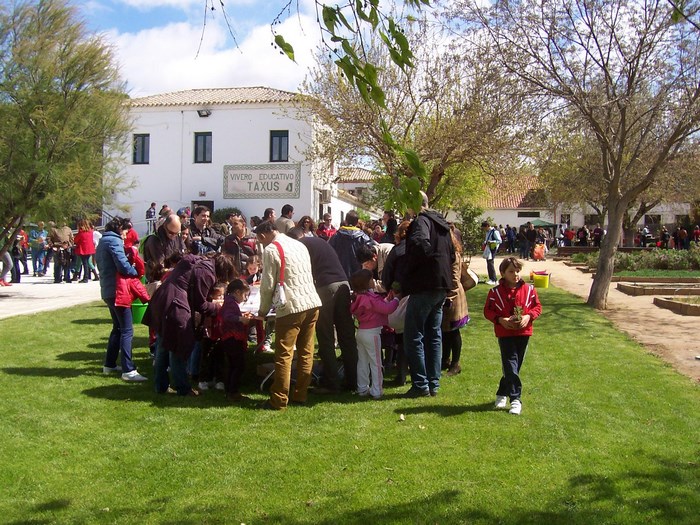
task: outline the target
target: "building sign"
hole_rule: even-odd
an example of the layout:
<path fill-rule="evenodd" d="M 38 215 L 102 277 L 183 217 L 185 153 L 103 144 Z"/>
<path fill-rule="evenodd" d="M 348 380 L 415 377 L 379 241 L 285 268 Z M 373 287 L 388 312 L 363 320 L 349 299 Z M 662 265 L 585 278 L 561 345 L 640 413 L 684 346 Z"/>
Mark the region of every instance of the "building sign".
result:
<path fill-rule="evenodd" d="M 301 163 L 296 164 L 232 165 L 224 165 L 223 184 L 223 199 L 298 199 L 300 195 Z"/>

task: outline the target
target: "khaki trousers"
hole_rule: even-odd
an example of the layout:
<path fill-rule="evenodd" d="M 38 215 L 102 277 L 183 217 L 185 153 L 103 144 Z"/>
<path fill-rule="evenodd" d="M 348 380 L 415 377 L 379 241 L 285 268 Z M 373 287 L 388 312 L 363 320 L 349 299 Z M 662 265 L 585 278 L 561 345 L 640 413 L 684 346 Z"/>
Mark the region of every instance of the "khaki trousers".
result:
<path fill-rule="evenodd" d="M 270 403 L 274 408 L 281 409 L 286 407 L 290 399 L 297 402 L 307 402 L 307 391 L 310 384 L 313 361 L 315 327 L 319 313 L 318 307 L 301 312 L 287 315 L 276 319 L 275 336 L 276 334 L 274 361 L 275 365 L 274 378 L 270 391 Z M 295 344 L 297 353 L 297 374 L 295 386 L 293 393 L 289 394 L 290 389 L 291 369 Z"/>

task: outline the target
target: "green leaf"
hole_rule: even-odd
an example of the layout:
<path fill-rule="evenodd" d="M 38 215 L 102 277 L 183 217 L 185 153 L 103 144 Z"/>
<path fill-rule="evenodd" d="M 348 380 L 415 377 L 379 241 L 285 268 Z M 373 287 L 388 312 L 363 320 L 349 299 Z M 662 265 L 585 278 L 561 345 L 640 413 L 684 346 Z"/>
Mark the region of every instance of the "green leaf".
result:
<path fill-rule="evenodd" d="M 275 35 L 275 42 L 286 55 L 293 61 L 295 61 L 293 48 L 290 44 L 285 41 L 282 35 Z"/>
<path fill-rule="evenodd" d="M 322 17 L 324 24 L 328 30 L 331 34 L 335 34 L 336 26 L 338 20 L 337 17 L 336 11 L 334 8 L 324 5 L 322 11 Z"/>
<path fill-rule="evenodd" d="M 377 85 L 373 85 L 370 92 L 370 96 L 373 102 L 382 108 L 386 108 L 386 104 L 384 91 Z"/>

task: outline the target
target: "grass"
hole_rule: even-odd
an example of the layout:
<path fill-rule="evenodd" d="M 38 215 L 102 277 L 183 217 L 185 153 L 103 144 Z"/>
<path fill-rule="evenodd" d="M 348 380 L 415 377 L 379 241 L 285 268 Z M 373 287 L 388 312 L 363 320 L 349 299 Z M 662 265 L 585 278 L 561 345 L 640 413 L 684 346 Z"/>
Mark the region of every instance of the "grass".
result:
<path fill-rule="evenodd" d="M 187 399 L 151 394 L 151 384 L 127 384 L 101 374 L 101 361 L 110 325 L 106 309 L 98 304 L 0 321 L 1 341 L 0 404 L 0 514 L 2 523 L 141 523 L 420 524 L 484 523 L 524 524 L 658 523 L 695 524 L 700 503 L 700 390 L 695 385 L 617 331 L 603 317 L 556 287 L 538 291 L 546 310 L 538 322 L 523 370 L 523 416 L 517 417 L 491 409 L 501 367 L 493 331 L 481 314 L 487 287 L 481 285 L 469 293 L 473 321 L 463 332 L 463 374 L 445 379 L 438 398 L 407 400 L 399 396 L 406 388 L 387 388 L 382 402 L 360 401 L 356 396 L 311 397 L 308 407 L 291 407 L 284 413 L 257 411 L 251 406 L 227 406 L 219 392 Z M 137 327 L 135 353 L 139 369 L 150 376 L 144 327 Z"/>
<path fill-rule="evenodd" d="M 692 304 L 700 304 L 700 296 L 674 296 L 671 300 Z"/>
<path fill-rule="evenodd" d="M 688 270 L 670 270 L 648 269 L 633 271 L 627 270 L 616 272 L 614 275 L 628 277 L 663 277 L 686 278 L 696 278 L 700 277 L 700 272 Z"/>

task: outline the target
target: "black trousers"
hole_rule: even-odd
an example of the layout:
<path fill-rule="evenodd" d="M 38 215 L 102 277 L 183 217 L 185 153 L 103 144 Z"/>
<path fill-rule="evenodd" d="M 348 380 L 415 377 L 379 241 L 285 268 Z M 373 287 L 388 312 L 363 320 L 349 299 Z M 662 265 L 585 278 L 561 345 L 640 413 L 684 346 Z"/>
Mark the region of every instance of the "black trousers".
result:
<path fill-rule="evenodd" d="M 522 391 L 522 383 L 519 374 L 521 367 L 523 363 L 529 340 L 529 336 L 514 336 L 510 337 L 502 337 L 498 338 L 501 355 L 502 367 L 503 375 L 500 381 L 496 396 L 509 396 L 512 401 L 520 398 Z"/>
<path fill-rule="evenodd" d="M 225 379 L 224 381 L 226 394 L 239 393 L 245 368 L 245 355 L 247 348 L 247 342 L 230 338 L 217 343 L 223 355 L 225 363 Z"/>

